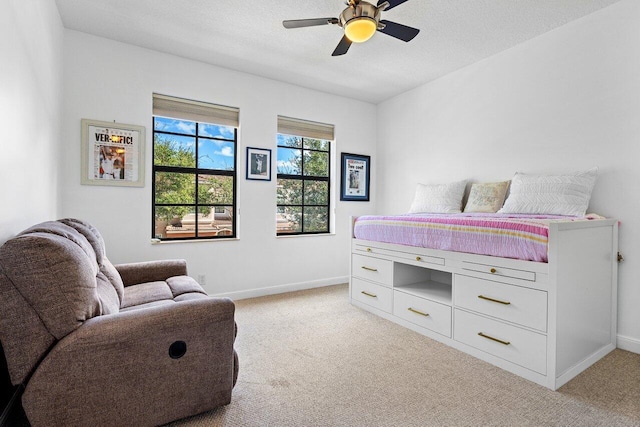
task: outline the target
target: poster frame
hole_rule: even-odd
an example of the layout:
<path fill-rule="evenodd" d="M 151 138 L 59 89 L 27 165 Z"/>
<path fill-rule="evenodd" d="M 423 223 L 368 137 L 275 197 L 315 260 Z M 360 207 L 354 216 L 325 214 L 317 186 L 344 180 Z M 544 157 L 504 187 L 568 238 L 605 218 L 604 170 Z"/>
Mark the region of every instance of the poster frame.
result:
<path fill-rule="evenodd" d="M 362 201 L 366 202 L 370 201 L 370 156 L 348 153 L 341 153 L 341 178 L 340 201 Z M 362 174 L 358 181 L 358 188 L 364 180 L 362 194 L 355 194 L 352 186 L 352 182 L 349 170 L 349 162 L 351 161 L 363 167 L 358 171 L 363 173 Z"/>
<path fill-rule="evenodd" d="M 252 147 L 247 147 L 246 152 L 246 179 L 249 180 L 271 181 L 271 149 Z M 262 165 L 260 171 L 255 171 L 255 162 L 257 156 L 261 156 L 261 163 Z"/>
<path fill-rule="evenodd" d="M 131 187 L 144 187 L 145 175 L 145 148 L 146 142 L 144 126 L 87 119 L 81 119 L 81 185 L 88 185 Z M 126 171 L 122 171 L 122 178 L 117 178 L 106 179 L 102 177 L 97 177 L 95 172 L 96 146 L 100 146 L 100 142 L 96 136 L 96 141 L 91 141 L 89 133 L 90 128 L 107 128 L 112 136 L 112 140 L 106 141 L 102 141 L 104 147 L 114 147 L 119 143 L 125 144 L 122 139 L 118 142 L 117 138 L 131 138 L 133 146 L 127 150 L 138 158 L 128 166 L 130 167 L 137 168 L 136 179 L 127 179 L 126 175 Z M 127 162 L 125 162 L 123 169 L 125 169 Z"/>

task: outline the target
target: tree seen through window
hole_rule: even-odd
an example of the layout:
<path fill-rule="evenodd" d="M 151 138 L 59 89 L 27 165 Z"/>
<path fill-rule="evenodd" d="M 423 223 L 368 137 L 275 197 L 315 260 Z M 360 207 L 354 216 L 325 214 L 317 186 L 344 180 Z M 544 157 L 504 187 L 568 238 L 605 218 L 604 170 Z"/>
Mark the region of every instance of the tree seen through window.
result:
<path fill-rule="evenodd" d="M 282 134 L 278 134 L 277 145 L 277 235 L 328 233 L 330 225 L 330 141 Z"/>
<path fill-rule="evenodd" d="M 226 237 L 235 235 L 235 199 L 236 129 L 232 127 L 154 116 L 153 195 L 154 199 L 153 232 L 154 237 L 162 239 L 177 239 Z"/>

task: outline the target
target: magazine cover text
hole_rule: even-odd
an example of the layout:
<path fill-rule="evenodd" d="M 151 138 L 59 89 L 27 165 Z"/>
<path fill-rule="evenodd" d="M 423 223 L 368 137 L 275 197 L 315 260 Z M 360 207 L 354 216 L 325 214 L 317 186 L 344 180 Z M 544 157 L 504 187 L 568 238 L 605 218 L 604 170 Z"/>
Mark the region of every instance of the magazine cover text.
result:
<path fill-rule="evenodd" d="M 88 129 L 89 149 L 87 166 L 89 179 L 96 180 L 116 180 L 128 182 L 138 182 L 138 160 L 140 140 L 140 132 L 131 130 L 96 126 L 89 125 Z"/>
<path fill-rule="evenodd" d="M 365 195 L 367 171 L 366 170 L 367 165 L 365 161 L 354 159 L 347 159 L 347 176 L 345 194 L 348 196 L 360 196 Z"/>

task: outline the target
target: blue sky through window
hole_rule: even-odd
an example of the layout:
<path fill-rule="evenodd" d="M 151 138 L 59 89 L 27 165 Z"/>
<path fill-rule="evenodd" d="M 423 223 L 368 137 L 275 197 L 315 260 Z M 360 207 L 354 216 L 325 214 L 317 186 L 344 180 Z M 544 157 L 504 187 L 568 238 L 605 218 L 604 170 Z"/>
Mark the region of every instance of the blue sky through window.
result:
<path fill-rule="evenodd" d="M 212 140 L 201 138 L 199 141 L 199 145 L 198 149 L 199 155 L 198 167 L 202 168 L 228 170 L 234 170 L 235 159 L 234 158 L 234 143 L 227 141 Z"/>
<path fill-rule="evenodd" d="M 199 127 L 199 132 L 200 136 L 204 136 L 216 138 L 220 138 L 232 140 L 234 139 L 234 128 L 229 126 L 216 125 L 212 124 L 205 124 L 201 123 Z"/>
<path fill-rule="evenodd" d="M 195 122 L 161 117 L 156 116 L 154 122 L 155 130 L 160 131 L 178 133 L 186 134 L 191 135 L 195 135 L 196 129 Z"/>
<path fill-rule="evenodd" d="M 302 147 L 302 138 L 290 135 L 282 134 L 277 134 L 277 145 L 279 146 Z"/>
<path fill-rule="evenodd" d="M 235 162 L 235 152 L 234 141 L 235 135 L 233 127 L 213 124 L 199 123 L 198 128 L 198 134 L 205 137 L 227 139 L 230 141 L 213 140 L 204 138 L 199 138 L 198 147 L 199 158 L 197 167 L 209 169 L 228 170 L 234 170 Z M 196 122 L 155 116 L 154 122 L 155 130 L 161 132 L 167 132 L 191 135 L 196 135 Z M 187 136 L 166 135 L 163 137 L 171 139 L 179 148 L 187 149 L 195 154 L 195 138 Z"/>
<path fill-rule="evenodd" d="M 277 173 L 281 174 L 298 175 L 301 173 L 298 165 L 300 165 L 300 160 L 302 153 L 302 149 L 296 149 L 284 148 L 278 147 L 277 152 Z"/>

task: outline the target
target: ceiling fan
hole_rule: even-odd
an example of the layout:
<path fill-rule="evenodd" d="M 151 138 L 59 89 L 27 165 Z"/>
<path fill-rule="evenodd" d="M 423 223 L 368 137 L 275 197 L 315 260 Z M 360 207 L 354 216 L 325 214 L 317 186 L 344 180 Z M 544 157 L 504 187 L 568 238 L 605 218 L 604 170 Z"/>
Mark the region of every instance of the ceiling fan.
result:
<path fill-rule="evenodd" d="M 380 20 L 381 12 L 391 9 L 409 0 L 379 0 L 376 6 L 364 0 L 347 0 L 348 7 L 342 11 L 338 18 L 324 18 L 289 20 L 282 21 L 286 29 L 332 24 L 336 24 L 344 29 L 344 35 L 331 56 L 345 55 L 353 42 L 359 43 L 367 41 L 377 31 L 407 42 L 411 40 L 419 33 L 419 29 L 414 28 L 386 20 Z"/>

